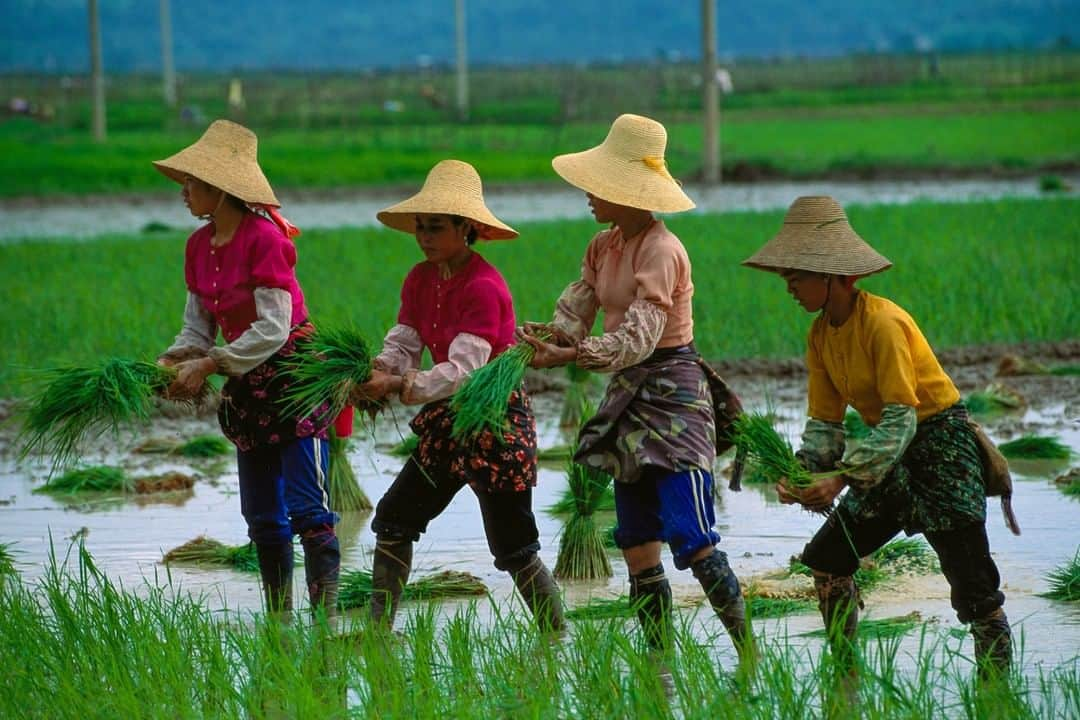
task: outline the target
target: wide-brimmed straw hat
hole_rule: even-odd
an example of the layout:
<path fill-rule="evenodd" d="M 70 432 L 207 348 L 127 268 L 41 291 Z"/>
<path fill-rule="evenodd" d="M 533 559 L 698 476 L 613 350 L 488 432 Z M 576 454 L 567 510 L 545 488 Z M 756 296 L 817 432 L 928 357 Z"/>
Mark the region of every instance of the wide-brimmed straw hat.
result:
<path fill-rule="evenodd" d="M 693 209 L 695 205 L 668 170 L 664 158 L 667 136 L 664 126 L 656 121 L 639 115 L 623 114 L 614 121 L 607 136 L 600 145 L 585 151 L 557 156 L 552 161 L 553 169 L 570 184 L 611 203 L 652 211 L 670 213 Z"/>
<path fill-rule="evenodd" d="M 844 211 L 837 201 L 827 196 L 804 196 L 796 199 L 787 212 L 781 230 L 759 250 L 741 264 L 759 269 L 776 272 L 784 270 L 802 270 L 827 274 L 862 277 L 888 269 L 893 263 L 877 252 L 856 233 L 850 224 Z"/>
<path fill-rule="evenodd" d="M 192 176 L 226 192 L 251 205 L 281 206 L 257 161 L 257 139 L 254 133 L 245 127 L 228 120 L 220 119 L 213 122 L 198 141 L 170 157 L 153 163 L 158 170 L 171 179 L 182 184 L 187 176 Z"/>
<path fill-rule="evenodd" d="M 517 231 L 499 220 L 487 207 L 484 201 L 480 176 L 472 165 L 458 160 L 442 160 L 430 170 L 420 191 L 411 197 L 377 213 L 376 218 L 388 227 L 408 233 L 416 233 L 416 214 L 434 214 L 457 215 L 474 221 L 478 237 L 487 240 L 510 239 L 518 236 Z"/>

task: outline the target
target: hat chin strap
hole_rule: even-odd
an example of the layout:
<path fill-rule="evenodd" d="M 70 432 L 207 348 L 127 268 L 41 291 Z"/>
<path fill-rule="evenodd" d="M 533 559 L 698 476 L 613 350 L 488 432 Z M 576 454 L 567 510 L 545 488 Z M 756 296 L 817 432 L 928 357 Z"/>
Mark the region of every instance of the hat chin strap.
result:
<path fill-rule="evenodd" d="M 219 199 L 214 209 L 210 212 L 204 215 L 198 216 L 203 220 L 213 220 L 216 214 L 220 209 L 227 195 L 224 190 L 219 190 Z"/>

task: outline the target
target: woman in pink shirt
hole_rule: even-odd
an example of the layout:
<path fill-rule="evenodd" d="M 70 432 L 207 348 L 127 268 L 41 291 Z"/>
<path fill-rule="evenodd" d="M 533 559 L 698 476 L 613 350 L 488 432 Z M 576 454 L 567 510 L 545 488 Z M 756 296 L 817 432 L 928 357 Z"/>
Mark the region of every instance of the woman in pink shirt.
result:
<path fill-rule="evenodd" d="M 304 551 L 306 580 L 312 609 L 323 608 L 328 616 L 336 613 L 340 551 L 335 531 L 336 517 L 328 508 L 326 486 L 328 408 L 305 418 L 281 414 L 276 404 L 284 387 L 278 364 L 295 349 L 295 343 L 313 330 L 295 272 L 297 253 L 292 237 L 300 232 L 280 216 L 276 197 L 257 163 L 257 139 L 250 130 L 226 120 L 216 120 L 196 143 L 167 159 L 153 163 L 167 177 L 183 185 L 183 200 L 193 215 L 209 221 L 188 238 L 185 256 L 185 274 L 188 293 L 182 330 L 158 361 L 178 368 L 178 377 L 169 389 L 170 397 L 189 397 L 199 392 L 208 376 L 217 372 L 226 375 L 218 416 L 223 432 L 237 447 L 241 510 L 257 552 L 267 609 L 287 616 L 292 607 L 293 534 L 300 534 Z M 215 345 L 219 329 L 225 344 Z"/>
<path fill-rule="evenodd" d="M 730 568 L 725 553 L 715 547 L 721 538 L 715 529 L 711 470 L 717 451 L 716 418 L 738 409 L 737 401 L 693 347 L 691 264 L 684 246 L 652 212 L 679 212 L 695 207 L 665 166 L 666 131 L 660 123 L 637 115 L 623 115 L 616 119 L 602 145 L 583 152 L 555 157 L 552 167 L 568 182 L 586 192 L 595 220 L 612 226 L 594 236 L 586 251 L 580 279 L 570 284 L 559 298 L 552 323 L 526 323 L 520 336 L 536 347 L 533 367 L 553 367 L 573 362 L 582 368 L 614 374 L 597 414 L 581 428 L 575 462 L 603 469 L 615 478 L 616 543 L 622 550 L 630 575 L 631 597 L 650 646 L 658 650 L 668 646 L 672 595 L 660 556 L 662 542 L 669 544 L 677 569 L 691 568 L 744 660 L 753 659 L 753 643 L 738 580 Z M 589 336 L 598 310 L 603 309 L 603 335 Z M 536 336 L 541 329 L 555 341 L 542 343 Z"/>
<path fill-rule="evenodd" d="M 463 487 L 468 485 L 479 501 L 486 537 L 497 568 L 508 572 L 541 628 L 555 631 L 563 626 L 561 601 L 552 575 L 537 554 L 541 546 L 530 500 L 537 476 L 535 418 L 523 387 L 508 398 L 508 426 L 500 439 L 487 430 L 473 444 L 462 444 L 450 438 L 454 418 L 448 399 L 468 375 L 514 344 L 515 319 L 510 292 L 500 273 L 471 248 L 477 238 L 491 240 L 516 238 L 517 232 L 497 219 L 484 204 L 480 178 L 471 164 L 447 159 L 434 166 L 418 194 L 378 213 L 377 218 L 386 226 L 414 235 L 425 260 L 414 267 L 404 280 L 397 323 L 388 332 L 369 381 L 355 390 L 354 399 L 358 405 L 396 395 L 406 404 L 422 406 L 410 424 L 419 438 L 418 446 L 377 506 L 372 526 L 376 535 L 371 611 L 374 619 L 390 627 L 411 568 L 413 544 Z M 420 370 L 421 355 L 426 348 L 434 364 L 430 370 Z"/>

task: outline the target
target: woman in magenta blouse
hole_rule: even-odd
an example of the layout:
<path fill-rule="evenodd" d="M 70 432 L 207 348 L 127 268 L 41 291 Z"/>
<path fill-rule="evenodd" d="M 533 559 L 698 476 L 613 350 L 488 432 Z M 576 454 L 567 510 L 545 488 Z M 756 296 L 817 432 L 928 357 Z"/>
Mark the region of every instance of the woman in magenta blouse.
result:
<path fill-rule="evenodd" d="M 434 166 L 418 194 L 377 214 L 384 225 L 414 235 L 425 260 L 414 267 L 404 281 L 397 323 L 388 332 L 368 383 L 358 388 L 354 397 L 358 404 L 396 394 L 404 404 L 423 405 L 410 424 L 419 437 L 418 447 L 378 504 L 372 526 L 377 538 L 373 562 L 373 619 L 392 627 L 395 610 L 411 569 L 413 544 L 466 484 L 479 500 L 485 531 L 495 567 L 508 572 L 539 625 L 546 630 L 562 628 L 562 604 L 552 575 L 537 554 L 541 546 L 530 497 L 537 478 L 535 419 L 523 387 L 509 397 L 509 427 L 500 439 L 486 431 L 474 444 L 462 445 L 451 438 L 453 416 L 448 400 L 467 375 L 514 344 L 515 319 L 510 292 L 500 273 L 471 248 L 476 239 L 512 239 L 518 234 L 495 217 L 484 204 L 480 178 L 471 164 L 447 159 Z M 430 370 L 420 370 L 421 355 L 427 348 L 434 364 Z"/>
<path fill-rule="evenodd" d="M 193 215 L 209 221 L 188 238 L 185 256 L 185 276 L 188 293 L 182 330 L 158 361 L 178 368 L 178 377 L 169 389 L 170 396 L 180 398 L 196 395 L 210 374 L 226 375 L 218 416 L 223 432 L 237 447 L 241 510 L 256 548 L 267 609 L 287 616 L 292 607 L 293 534 L 300 534 L 304 551 L 306 580 L 312 607 L 335 615 L 340 558 L 335 515 L 327 506 L 326 480 L 328 456 L 326 429 L 330 419 L 325 411 L 306 417 L 283 416 L 275 405 L 283 388 L 278 364 L 294 351 L 296 341 L 313 330 L 295 270 L 297 255 L 292 238 L 300 232 L 280 216 L 276 197 L 257 163 L 257 139 L 250 130 L 226 120 L 214 121 L 197 143 L 154 165 L 165 175 L 183 185 L 183 200 Z M 216 344 L 219 329 L 225 343 Z"/>

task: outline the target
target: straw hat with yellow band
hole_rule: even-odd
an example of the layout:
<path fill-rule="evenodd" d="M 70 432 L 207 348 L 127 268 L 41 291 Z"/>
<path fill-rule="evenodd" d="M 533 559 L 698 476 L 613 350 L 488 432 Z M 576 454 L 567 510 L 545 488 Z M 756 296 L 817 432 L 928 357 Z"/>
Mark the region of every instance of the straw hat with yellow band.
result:
<path fill-rule="evenodd" d="M 610 203 L 651 211 L 666 213 L 680 212 L 694 208 L 695 204 L 683 191 L 677 180 L 668 171 L 664 157 L 668 135 L 663 125 L 656 121 L 639 115 L 623 114 L 615 120 L 603 142 L 594 148 L 576 153 L 560 155 L 551 160 L 554 170 L 570 184 Z"/>
<path fill-rule="evenodd" d="M 893 265 L 890 261 L 878 253 L 857 234 L 851 226 L 843 209 L 833 198 L 826 196 L 804 196 L 796 199 L 787 212 L 781 230 L 759 250 L 741 264 L 766 271 L 800 270 L 835 275 L 862 277 L 886 270 Z"/>
<path fill-rule="evenodd" d="M 250 129 L 228 120 L 220 119 L 213 122 L 198 141 L 168 158 L 152 163 L 160 172 L 171 179 L 182 184 L 187 176 L 194 177 L 239 199 L 249 206 L 266 211 L 274 222 L 290 237 L 299 234 L 299 230 L 286 221 L 276 210 L 281 206 L 257 161 L 257 137 Z"/>
<path fill-rule="evenodd" d="M 411 197 L 377 213 L 376 218 L 388 227 L 408 233 L 416 233 L 416 214 L 440 214 L 461 216 L 473 221 L 479 238 L 487 240 L 511 239 L 518 236 L 517 231 L 499 220 L 487 207 L 484 201 L 480 176 L 471 164 L 457 160 L 443 160 L 436 164 L 430 171 L 420 191 Z"/>

